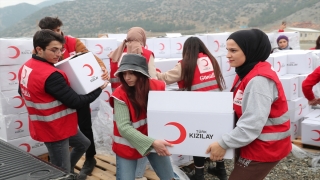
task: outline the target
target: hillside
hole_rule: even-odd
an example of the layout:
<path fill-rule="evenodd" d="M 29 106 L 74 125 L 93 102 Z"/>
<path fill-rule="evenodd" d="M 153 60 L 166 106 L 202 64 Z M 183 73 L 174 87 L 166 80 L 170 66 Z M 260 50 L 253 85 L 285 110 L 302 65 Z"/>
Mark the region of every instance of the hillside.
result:
<path fill-rule="evenodd" d="M 27 17 L 10 28 L 8 28 L 1 32 L 1 37 L 9 37 L 32 36 L 37 29 L 36 23 L 44 16 L 58 16 L 64 22 L 63 31 L 67 34 L 71 34 L 78 37 L 97 37 L 97 34 L 110 32 L 115 33 L 125 33 L 131 26 L 140 26 L 150 33 L 163 32 L 172 32 L 193 33 L 230 31 L 236 29 L 249 27 L 257 27 L 266 30 L 271 30 L 279 27 L 280 22 L 285 19 L 289 25 L 303 23 L 307 22 L 316 29 L 320 29 L 320 19 L 318 13 L 320 6 L 319 0 L 283 0 L 279 2 L 278 0 L 270 0 L 267 2 L 264 0 L 207 0 L 198 1 L 194 0 L 164 0 L 160 1 L 154 0 L 135 0 L 137 1 L 125 0 L 120 1 L 112 0 L 77 0 L 72 2 L 67 1 L 43 8 Z"/>

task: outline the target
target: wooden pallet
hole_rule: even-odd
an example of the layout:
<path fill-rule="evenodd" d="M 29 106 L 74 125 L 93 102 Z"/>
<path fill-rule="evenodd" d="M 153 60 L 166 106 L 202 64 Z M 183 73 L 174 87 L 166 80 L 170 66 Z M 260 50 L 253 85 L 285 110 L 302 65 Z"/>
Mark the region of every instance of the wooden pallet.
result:
<path fill-rule="evenodd" d="M 95 158 L 97 162 L 97 163 L 91 175 L 89 176 L 87 176 L 87 180 L 115 180 L 116 178 L 116 161 L 115 157 L 106 155 L 96 155 Z M 148 169 L 148 170 L 145 171 L 144 177 L 145 177 L 149 180 L 160 180 L 154 171 Z M 78 162 L 76 165 L 75 170 L 75 172 L 79 173 L 84 163 L 85 159 L 84 155 Z"/>
<path fill-rule="evenodd" d="M 314 153 L 320 153 L 320 147 L 310 145 L 304 144 L 302 143 L 301 138 L 302 137 L 299 137 L 294 140 L 292 140 L 292 143 L 301 148 L 309 152 Z"/>

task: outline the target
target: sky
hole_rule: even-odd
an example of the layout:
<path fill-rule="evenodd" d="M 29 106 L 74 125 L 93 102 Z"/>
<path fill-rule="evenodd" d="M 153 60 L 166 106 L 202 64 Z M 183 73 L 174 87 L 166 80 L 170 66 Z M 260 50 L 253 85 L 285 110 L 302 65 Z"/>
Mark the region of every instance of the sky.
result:
<path fill-rule="evenodd" d="M 0 0 L 0 8 L 8 6 L 15 5 L 21 3 L 25 3 L 32 4 L 34 5 L 42 2 L 46 0 Z"/>

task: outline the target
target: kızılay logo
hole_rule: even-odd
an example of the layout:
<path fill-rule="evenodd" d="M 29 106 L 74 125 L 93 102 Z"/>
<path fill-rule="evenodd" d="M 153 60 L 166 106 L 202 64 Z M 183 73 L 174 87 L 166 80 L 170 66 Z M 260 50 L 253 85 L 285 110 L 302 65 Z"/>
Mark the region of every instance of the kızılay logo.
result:
<path fill-rule="evenodd" d="M 18 127 L 14 128 L 17 129 L 21 129 L 23 125 L 23 122 L 19 120 L 17 120 L 14 122 L 19 124 Z"/>
<path fill-rule="evenodd" d="M 109 91 L 105 90 L 107 91 L 103 91 L 108 95 L 108 99 L 106 100 L 105 101 L 105 102 L 109 102 L 111 96 Z"/>
<path fill-rule="evenodd" d="M 296 91 L 296 83 L 292 84 L 294 85 L 294 90 L 292 91 Z"/>
<path fill-rule="evenodd" d="M 216 50 L 213 51 L 218 52 L 220 48 L 220 44 L 219 41 L 215 40 L 214 41 L 215 44 L 216 42 L 217 46 Z"/>
<path fill-rule="evenodd" d="M 89 72 L 88 76 L 92 76 L 94 72 L 93 67 L 92 69 L 91 65 L 87 64 L 85 64 L 84 63 L 83 68 L 86 67 L 88 67 L 90 70 L 90 74 Z"/>
<path fill-rule="evenodd" d="M 96 52 L 96 54 L 100 54 L 99 55 L 103 53 L 103 46 L 100 44 L 98 44 L 94 45 L 100 48 L 100 51 Z"/>
<path fill-rule="evenodd" d="M 182 43 L 176 43 L 180 46 L 176 49 L 178 50 L 181 50 L 183 46 Z"/>
<path fill-rule="evenodd" d="M 300 105 L 299 103 L 300 111 L 298 115 L 301 115 L 303 108 L 301 103 Z"/>
<path fill-rule="evenodd" d="M 175 122 L 170 122 L 168 123 L 164 126 L 171 125 L 177 127 L 180 133 L 180 135 L 178 139 L 172 141 L 170 140 L 165 140 L 168 142 L 172 144 L 179 144 L 183 142 L 186 138 L 187 133 L 185 128 L 179 123 Z"/>
<path fill-rule="evenodd" d="M 317 133 L 318 133 L 318 138 L 316 139 L 314 139 L 310 138 L 315 141 L 320 141 L 320 130 L 311 130 L 313 131 Z"/>
<path fill-rule="evenodd" d="M 10 81 L 12 81 L 16 80 L 17 76 L 16 73 L 12 72 L 10 72 L 7 74 L 12 74 L 13 75 L 12 78 L 9 78 Z"/>
<path fill-rule="evenodd" d="M 160 50 L 164 50 L 165 49 L 165 45 L 163 43 L 159 43 L 160 47 L 161 46 Z"/>
<path fill-rule="evenodd" d="M 13 107 L 15 108 L 22 108 L 23 107 L 25 103 L 21 96 L 15 96 L 11 99 L 19 99 L 21 102 L 22 103 L 18 106 Z"/>
<path fill-rule="evenodd" d="M 18 146 L 21 147 L 23 146 L 27 148 L 26 151 L 26 152 L 30 152 L 31 148 L 31 146 L 27 143 L 23 143 Z"/>
<path fill-rule="evenodd" d="M 8 49 L 14 49 L 15 51 L 15 55 L 11 56 L 9 56 L 9 58 L 14 59 L 18 58 L 20 54 L 20 52 L 19 48 L 18 48 L 15 46 L 9 46 Z"/>

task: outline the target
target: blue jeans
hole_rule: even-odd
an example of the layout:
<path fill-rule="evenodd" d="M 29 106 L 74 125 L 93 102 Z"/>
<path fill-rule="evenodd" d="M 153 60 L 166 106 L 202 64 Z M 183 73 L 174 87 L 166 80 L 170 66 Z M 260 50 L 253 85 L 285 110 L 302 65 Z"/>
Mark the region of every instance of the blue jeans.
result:
<path fill-rule="evenodd" d="M 84 136 L 80 130 L 78 130 L 77 134 L 66 139 L 54 142 L 44 142 L 48 150 L 50 158 L 50 162 L 55 165 L 61 168 L 68 173 L 72 173 L 74 172 L 74 168 L 76 164 L 81 157 L 86 151 L 90 145 L 90 140 Z M 69 150 L 69 146 L 73 147 L 73 148 L 70 154 Z"/>
<path fill-rule="evenodd" d="M 174 178 L 174 175 L 172 167 L 169 156 L 160 156 L 159 157 L 157 153 L 151 153 L 146 156 L 148 159 L 152 167 L 156 173 L 158 177 L 162 180 L 170 180 Z M 117 155 L 116 158 L 116 166 L 117 170 L 116 176 L 117 180 L 134 180 L 135 178 L 135 174 L 137 166 L 137 161 L 139 160 L 131 160 L 123 158 Z"/>
<path fill-rule="evenodd" d="M 147 159 L 148 161 L 147 157 L 144 157 L 137 160 L 137 165 L 135 175 L 136 178 L 140 178 L 144 177 L 145 169 L 146 171 Z"/>

